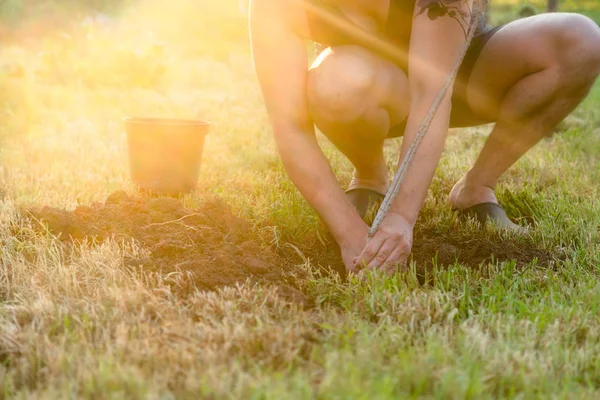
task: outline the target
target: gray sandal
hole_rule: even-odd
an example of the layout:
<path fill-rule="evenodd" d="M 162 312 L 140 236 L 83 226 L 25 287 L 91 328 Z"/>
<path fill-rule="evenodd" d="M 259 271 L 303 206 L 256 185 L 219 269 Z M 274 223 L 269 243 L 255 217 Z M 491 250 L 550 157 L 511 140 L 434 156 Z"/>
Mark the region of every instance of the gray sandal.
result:
<path fill-rule="evenodd" d="M 365 217 L 368 211 L 371 206 L 376 204 L 381 203 L 385 196 L 376 190 L 364 188 L 354 188 L 346 190 L 346 194 L 351 203 L 353 204 L 361 218 Z"/>
<path fill-rule="evenodd" d="M 490 202 L 482 203 L 470 207 L 464 210 L 459 210 L 460 213 L 468 217 L 474 217 L 482 226 L 486 224 L 488 220 L 493 222 L 497 227 L 509 230 L 518 233 L 524 234 L 529 233 L 527 229 L 511 221 L 508 217 L 505 211 L 499 204 Z"/>

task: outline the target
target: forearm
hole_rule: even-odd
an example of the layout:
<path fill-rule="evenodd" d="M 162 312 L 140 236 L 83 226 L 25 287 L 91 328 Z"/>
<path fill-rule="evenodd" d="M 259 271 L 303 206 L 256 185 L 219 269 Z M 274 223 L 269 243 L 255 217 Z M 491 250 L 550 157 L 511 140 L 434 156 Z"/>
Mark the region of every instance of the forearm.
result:
<path fill-rule="evenodd" d="M 451 108 L 451 96 L 449 92 L 437 111 L 427 132 L 413 159 L 399 193 L 392 205 L 391 211 L 401 215 L 414 226 L 425 199 L 443 150 L 449 124 Z M 420 125 L 434 100 L 434 96 L 422 96 L 412 103 L 403 141 L 400 160 L 403 159 L 410 145 L 413 141 Z"/>
<path fill-rule="evenodd" d="M 289 177 L 307 201 L 317 212 L 328 226 L 337 242 L 341 244 L 358 230 L 366 226 L 344 194 L 325 156 L 319 147 L 314 135 L 302 133 L 287 133 L 285 134 L 276 134 L 276 141 L 281 158 Z"/>
<path fill-rule="evenodd" d="M 473 0 L 456 1 L 452 0 L 428 1 L 419 2 L 420 6 L 415 8 L 415 16 L 412 27 L 409 60 L 409 86 L 411 94 L 411 107 L 402 147 L 401 160 L 415 137 L 421 123 L 446 83 L 449 87 L 441 104 L 437 110 L 408 170 L 399 193 L 392 205 L 392 211 L 403 216 L 410 224 L 414 225 L 424 201 L 444 146 L 450 119 L 453 82 L 446 82 L 455 69 L 465 48 L 467 39 L 466 32 L 471 32 L 468 22 L 472 20 Z"/>

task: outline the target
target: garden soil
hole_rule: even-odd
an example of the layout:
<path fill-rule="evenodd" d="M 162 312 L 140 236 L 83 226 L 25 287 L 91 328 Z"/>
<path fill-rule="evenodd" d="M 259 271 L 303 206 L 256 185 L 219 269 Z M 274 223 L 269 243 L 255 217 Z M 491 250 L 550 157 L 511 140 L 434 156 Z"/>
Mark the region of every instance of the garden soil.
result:
<path fill-rule="evenodd" d="M 110 195 L 103 204 L 97 203 L 90 206 L 79 206 L 72 212 L 49 207 L 28 210 L 27 214 L 67 244 L 80 241 L 101 241 L 112 239 L 119 241 L 136 242 L 147 254 L 142 257 L 125 259 L 125 266 L 139 267 L 166 272 L 182 271 L 190 275 L 189 283 L 202 290 L 211 290 L 248 281 L 268 283 L 279 286 L 284 296 L 302 298 L 295 282 L 306 273 L 296 265 L 300 263 L 296 253 L 277 251 L 268 245 L 268 239 L 251 223 L 235 215 L 229 205 L 219 200 L 206 201 L 199 209 L 192 210 L 184 207 L 179 200 L 167 197 L 154 198 L 128 195 L 124 192 L 117 192 Z M 560 258 L 554 253 L 523 242 L 487 238 L 483 235 L 469 237 L 459 234 L 439 234 L 429 231 L 416 231 L 412 255 L 422 271 L 436 259 L 439 266 L 450 265 L 457 261 L 473 268 L 479 268 L 481 264 L 491 260 L 500 262 L 514 260 L 520 267 L 536 259 L 540 266 L 551 266 Z M 339 258 L 321 244 L 307 248 L 295 243 L 298 249 L 317 264 L 343 271 Z"/>
<path fill-rule="evenodd" d="M 192 210 L 184 207 L 181 201 L 168 197 L 134 197 L 120 191 L 109 195 L 104 204 L 96 203 L 89 206 L 79 206 L 72 212 L 49 207 L 28 210 L 28 214 L 47 228 L 54 235 L 67 244 L 75 242 L 97 242 L 112 239 L 118 242 L 134 242 L 145 251 L 145 255 L 138 258 L 125 258 L 125 266 L 142 268 L 166 273 L 180 271 L 187 274 L 188 285 L 192 285 L 201 290 L 211 290 L 248 281 L 272 283 L 280 287 L 285 296 L 302 296 L 294 287 L 295 277 L 290 275 L 302 276 L 303 271 L 293 265 L 263 242 L 264 237 L 249 222 L 234 215 L 229 205 L 219 200 L 207 201 L 200 209 Z"/>

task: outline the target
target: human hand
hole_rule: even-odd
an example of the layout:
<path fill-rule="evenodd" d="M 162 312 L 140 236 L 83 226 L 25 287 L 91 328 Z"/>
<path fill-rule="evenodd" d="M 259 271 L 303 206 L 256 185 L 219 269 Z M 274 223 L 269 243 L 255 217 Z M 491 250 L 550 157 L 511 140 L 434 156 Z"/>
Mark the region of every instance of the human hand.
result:
<path fill-rule="evenodd" d="M 407 259 L 411 253 L 413 238 L 413 225 L 408 222 L 404 217 L 396 213 L 390 212 L 383 221 L 373 238 L 369 241 L 355 260 L 352 269 L 354 271 L 380 270 L 390 275 L 397 271 L 399 266 L 405 266 Z"/>
<path fill-rule="evenodd" d="M 368 225 L 361 220 L 362 225 L 358 226 L 346 235 L 343 240 L 339 242 L 342 257 L 347 273 L 357 273 L 359 270 L 355 268 L 356 260 L 363 250 L 366 244 L 369 229 Z"/>

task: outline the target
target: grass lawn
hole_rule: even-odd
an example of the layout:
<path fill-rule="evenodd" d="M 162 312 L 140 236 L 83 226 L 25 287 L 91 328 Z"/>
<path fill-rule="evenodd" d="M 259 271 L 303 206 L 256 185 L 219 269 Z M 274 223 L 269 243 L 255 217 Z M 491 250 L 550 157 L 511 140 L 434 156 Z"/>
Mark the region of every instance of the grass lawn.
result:
<path fill-rule="evenodd" d="M 508 22 L 516 17 L 520 7 L 527 5 L 532 6 L 539 13 L 546 11 L 547 0 L 490 0 L 490 6 L 492 23 L 497 23 Z M 593 0 L 558 0 L 559 12 L 574 12 L 586 15 L 600 25 L 600 7 L 597 1 Z"/>
<path fill-rule="evenodd" d="M 111 20 L 44 30 L 42 36 L 24 31 L 0 48 L 0 117 L 0 181 L 5 199 L 0 203 L 0 398 L 172 399 L 225 398 L 259 399 L 535 398 L 600 398 L 600 183 L 600 87 L 599 83 L 562 132 L 546 139 L 507 173 L 496 192 L 510 216 L 533 228 L 531 240 L 510 239 L 492 231 L 480 232 L 470 223 L 460 221 L 445 200 L 450 188 L 472 163 L 491 127 L 452 130 L 420 220 L 416 242 L 428 240 L 429 251 L 440 253 L 452 237 L 479 248 L 494 243 L 499 254 L 512 245 L 514 260 L 489 259 L 480 263 L 422 261 L 404 276 L 347 282 L 323 270 L 335 264 L 335 247 L 320 221 L 286 177 L 275 148 L 246 45 L 244 21 L 235 16 L 235 2 L 162 1 L 152 0 L 130 6 Z M 144 243 L 119 236 L 106 240 L 72 242 L 44 228 L 25 210 L 45 206 L 68 210 L 103 201 L 114 191 L 136 192 L 129 179 L 126 138 L 120 119 L 127 116 L 206 118 L 213 123 L 206 145 L 198 191 L 180 199 L 188 209 L 201 209 L 211 202 L 227 203 L 242 222 L 247 246 L 240 246 L 236 259 L 269 257 L 303 276 L 294 282 L 300 300 L 282 294 L 280 287 L 247 282 L 209 292 L 189 284 L 185 267 L 171 265 L 167 257 L 151 271 L 126 262 L 149 256 Z M 341 184 L 346 186 L 352 172 L 350 164 L 321 137 Z M 395 139 L 386 146 L 391 171 L 401 144 Z M 416 272 L 426 267 L 429 272 L 424 284 Z"/>

